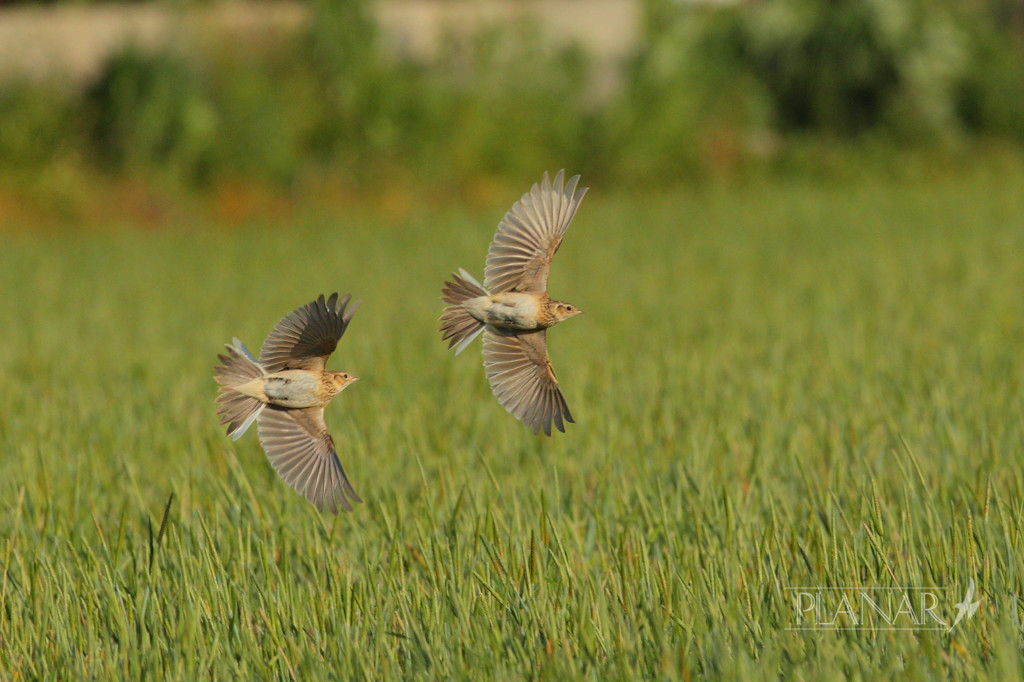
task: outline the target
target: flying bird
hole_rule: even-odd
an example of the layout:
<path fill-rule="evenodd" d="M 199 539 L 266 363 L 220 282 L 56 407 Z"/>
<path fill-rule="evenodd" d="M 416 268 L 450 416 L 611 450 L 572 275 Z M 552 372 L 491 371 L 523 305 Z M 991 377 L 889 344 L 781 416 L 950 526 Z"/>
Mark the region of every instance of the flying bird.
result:
<path fill-rule="evenodd" d="M 483 286 L 463 268 L 443 285 L 442 300 L 448 304 L 440 318 L 443 337 L 458 354 L 482 333 L 485 372 L 492 390 L 502 406 L 538 434 L 541 429 L 550 437 L 552 424 L 564 433 L 564 422 L 574 422 L 549 360 L 546 339 L 546 328 L 583 312 L 573 305 L 548 297 L 548 280 L 551 261 L 588 188 L 577 188 L 580 175 L 575 175 L 563 186 L 564 171 L 558 171 L 553 183 L 547 174 L 507 212 L 499 224 L 486 259 Z"/>
<path fill-rule="evenodd" d="M 950 632 L 966 615 L 968 619 L 973 616 L 980 606 L 981 600 L 971 602 L 975 592 L 975 585 L 973 577 L 971 576 L 966 594 L 962 602 L 954 604 L 957 611 L 956 617 L 953 623 L 946 632 Z"/>
<path fill-rule="evenodd" d="M 255 420 L 259 439 L 274 469 L 293 488 L 321 511 L 353 510 L 349 500 L 362 501 L 352 488 L 337 456 L 335 445 L 324 420 L 324 408 L 332 398 L 358 379 L 346 372 L 325 370 L 326 362 L 346 330 L 360 302 L 349 305 L 350 294 L 340 298 L 336 292 L 327 299 L 322 295 L 288 314 L 276 325 L 264 342 L 257 360 L 237 337 L 227 347 L 227 354 L 218 356 L 222 364 L 215 367 L 215 379 L 220 386 L 216 400 L 221 424 L 227 424 L 227 434 L 237 441 Z"/>

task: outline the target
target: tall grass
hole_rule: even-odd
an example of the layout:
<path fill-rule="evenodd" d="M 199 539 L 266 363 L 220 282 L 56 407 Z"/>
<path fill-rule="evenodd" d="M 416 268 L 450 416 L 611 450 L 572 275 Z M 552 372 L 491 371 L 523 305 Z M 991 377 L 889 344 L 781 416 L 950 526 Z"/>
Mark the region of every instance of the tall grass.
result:
<path fill-rule="evenodd" d="M 1019 168 L 907 183 L 862 180 L 830 186 L 800 181 L 641 197 L 592 190 L 556 259 L 551 290 L 588 313 L 550 332 L 551 357 L 578 423 L 552 438 L 536 438 L 502 410 L 488 391 L 477 349 L 452 358 L 435 332 L 440 282 L 456 266 L 478 273 L 495 223 L 514 196 L 480 212 L 435 211 L 392 222 L 361 213 L 257 224 L 244 231 L 202 228 L 12 237 L 0 254 L 0 501 L 0 678 L 522 678 L 603 679 L 964 677 L 1008 680 L 1021 675 L 1020 630 L 1010 599 L 1024 594 L 1023 354 L 1024 175 Z M 215 356 L 234 334 L 254 348 L 282 315 L 320 292 L 350 292 L 365 301 L 331 363 L 364 379 L 333 402 L 326 415 L 344 465 L 365 503 L 349 516 L 323 517 L 276 477 L 251 433 L 236 443 L 225 437 L 213 413 Z M 978 585 L 981 611 L 953 631 L 795 632 L 790 586 L 941 586 L 947 619 L 972 577 Z"/>

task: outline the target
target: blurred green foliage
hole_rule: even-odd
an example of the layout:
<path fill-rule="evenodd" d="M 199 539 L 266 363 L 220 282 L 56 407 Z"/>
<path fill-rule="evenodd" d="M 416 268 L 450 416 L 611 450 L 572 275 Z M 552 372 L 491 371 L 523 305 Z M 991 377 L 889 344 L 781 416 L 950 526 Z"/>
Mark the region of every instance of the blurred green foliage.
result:
<path fill-rule="evenodd" d="M 23 82 L 19 82 L 0 87 L 0 163 L 19 168 L 40 166 L 61 153 L 62 149 L 77 137 L 71 121 L 73 107 L 68 97 L 55 88 L 38 86 Z"/>
<path fill-rule="evenodd" d="M 88 127 L 95 159 L 119 170 L 143 169 L 150 165 L 186 169 L 193 178 L 200 179 L 211 164 L 217 142 L 214 137 L 216 113 L 193 70 L 184 61 L 167 54 L 147 55 L 131 50 L 113 57 L 100 78 L 85 94 L 85 105 L 90 118 Z"/>
<path fill-rule="evenodd" d="M 312 2 L 313 21 L 295 38 L 257 51 L 210 47 L 150 54 L 131 49 L 113 57 L 85 92 L 65 94 L 48 86 L 0 86 L 0 167 L 40 168 L 58 158 L 72 157 L 89 167 L 172 180 L 193 187 L 228 178 L 256 179 L 286 188 L 312 174 L 335 176 L 357 191 L 395 176 L 438 188 L 458 187 L 482 176 L 533 177 L 540 167 L 567 166 L 600 180 L 662 184 L 786 158 L 792 140 L 882 140 L 898 147 L 955 149 L 980 137 L 1024 144 L 1024 19 L 1008 1 L 931 3 L 924 0 L 779 0 L 722 7 L 653 0 L 645 2 L 645 38 L 621 68 L 622 82 L 605 97 L 592 93 L 593 63 L 579 47 L 555 48 L 543 38 L 543 26 L 528 21 L 499 26 L 473 37 L 451 35 L 430 61 L 398 56 L 384 49 L 365 2 Z"/>

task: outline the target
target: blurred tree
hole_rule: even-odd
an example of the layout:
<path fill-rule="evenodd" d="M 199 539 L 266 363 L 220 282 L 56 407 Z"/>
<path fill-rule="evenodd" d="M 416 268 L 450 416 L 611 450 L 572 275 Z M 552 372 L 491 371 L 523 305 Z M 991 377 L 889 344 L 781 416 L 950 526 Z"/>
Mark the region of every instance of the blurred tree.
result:
<path fill-rule="evenodd" d="M 192 180 L 201 180 L 209 175 L 216 138 L 217 116 L 205 94 L 193 66 L 183 59 L 170 53 L 151 54 L 129 49 L 111 58 L 101 77 L 86 91 L 85 102 L 93 144 L 98 158 L 114 170 L 149 168 L 164 169 Z"/>

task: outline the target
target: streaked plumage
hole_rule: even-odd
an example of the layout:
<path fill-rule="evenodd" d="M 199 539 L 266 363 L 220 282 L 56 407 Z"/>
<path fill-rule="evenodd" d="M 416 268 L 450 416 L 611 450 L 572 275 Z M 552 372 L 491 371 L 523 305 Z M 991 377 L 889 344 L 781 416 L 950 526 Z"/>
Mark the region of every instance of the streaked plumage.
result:
<path fill-rule="evenodd" d="M 535 432 L 550 435 L 552 425 L 564 433 L 564 423 L 573 420 L 550 363 L 546 343 L 546 328 L 582 312 L 570 304 L 549 298 L 547 289 L 551 261 L 587 189 L 577 189 L 579 176 L 574 176 L 563 186 L 564 171 L 558 171 L 552 184 L 547 174 L 508 211 L 500 223 L 487 255 L 483 286 L 462 268 L 442 288 L 442 300 L 448 304 L 440 319 L 443 337 L 458 354 L 482 333 L 485 372 L 493 392 L 503 406 Z"/>
<path fill-rule="evenodd" d="M 324 408 L 336 394 L 358 379 L 345 372 L 325 370 L 326 361 L 345 332 L 360 302 L 349 305 L 350 295 L 339 298 L 335 292 L 326 301 L 323 295 L 291 312 L 278 323 L 264 342 L 258 361 L 237 338 L 227 347 L 227 355 L 218 355 L 222 364 L 215 368 L 215 379 L 220 385 L 217 401 L 221 424 L 228 424 L 227 434 L 237 440 L 255 420 L 260 441 L 273 467 L 285 481 L 319 509 L 337 513 L 338 507 L 351 512 L 351 500 L 362 502 L 348 481 L 337 455 L 334 442 L 324 420 Z"/>

